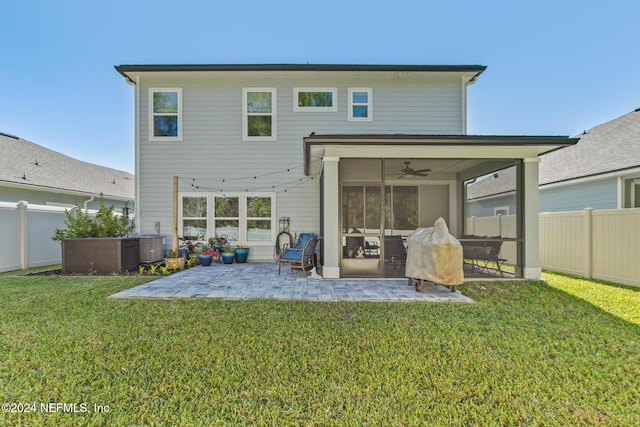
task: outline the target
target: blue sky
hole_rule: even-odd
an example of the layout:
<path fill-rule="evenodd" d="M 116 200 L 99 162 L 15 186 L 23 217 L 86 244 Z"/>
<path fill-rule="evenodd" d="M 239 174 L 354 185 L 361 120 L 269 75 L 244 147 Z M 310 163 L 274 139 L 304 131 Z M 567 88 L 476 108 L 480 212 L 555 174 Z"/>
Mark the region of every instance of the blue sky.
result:
<path fill-rule="evenodd" d="M 112 67 L 122 64 L 245 63 L 447 64 L 480 64 L 489 67 L 469 89 L 468 128 L 469 134 L 574 135 L 640 107 L 640 49 L 636 30 L 640 16 L 639 0 L 539 0 L 535 1 L 493 0 L 333 1 L 220 1 L 112 0 L 101 2 L 82 0 L 23 0 L 3 3 L 0 31 L 0 132 L 16 135 L 80 160 L 133 172 L 133 90 Z"/>

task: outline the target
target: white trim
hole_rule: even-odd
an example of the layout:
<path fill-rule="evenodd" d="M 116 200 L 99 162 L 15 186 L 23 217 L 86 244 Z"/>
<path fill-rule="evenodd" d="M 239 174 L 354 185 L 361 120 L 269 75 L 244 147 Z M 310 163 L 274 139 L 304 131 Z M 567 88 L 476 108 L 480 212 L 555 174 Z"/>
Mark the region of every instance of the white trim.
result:
<path fill-rule="evenodd" d="M 586 177 L 569 179 L 559 182 L 539 184 L 541 189 L 545 188 L 553 188 L 567 186 L 579 183 L 584 183 L 609 179 L 616 178 L 620 177 L 624 179 L 627 177 L 632 176 L 640 172 L 640 168 L 628 169 L 630 170 L 608 172 Z"/>
<path fill-rule="evenodd" d="M 277 92 L 276 88 L 242 88 L 242 137 L 243 141 L 277 141 Z M 271 116 L 271 136 L 248 136 L 248 118 L 249 114 L 247 110 L 248 105 L 247 94 L 251 92 L 267 92 L 271 93 L 271 113 L 251 113 L 252 116 Z"/>
<path fill-rule="evenodd" d="M 328 88 L 322 87 L 318 88 L 308 87 L 293 87 L 293 112 L 338 112 L 338 99 L 337 88 Z M 332 93 L 332 106 L 328 107 L 298 106 L 298 94 L 302 92 L 328 92 Z"/>
<path fill-rule="evenodd" d="M 640 179 L 635 179 L 631 181 L 630 186 L 630 208 L 635 208 L 640 206 L 636 206 L 635 194 L 636 192 L 636 186 L 640 186 Z"/>
<path fill-rule="evenodd" d="M 348 121 L 353 122 L 373 122 L 373 109 L 372 107 L 373 103 L 373 99 L 372 88 L 348 88 Z M 353 106 L 367 106 L 367 117 L 353 117 Z M 367 92 L 367 103 L 354 103 L 353 98 L 354 92 Z"/>
<path fill-rule="evenodd" d="M 170 88 L 157 87 L 148 89 L 148 127 L 148 136 L 149 141 L 183 141 L 183 117 L 182 94 L 182 88 Z M 154 113 L 153 108 L 153 94 L 157 92 L 177 92 L 177 113 Z M 154 115 L 161 116 L 173 116 L 177 117 L 177 136 L 154 136 Z"/>
<path fill-rule="evenodd" d="M 493 208 L 494 212 L 494 216 L 505 215 L 509 215 L 510 213 L 510 207 L 508 206 L 498 206 Z M 498 213 L 498 211 L 505 211 L 505 213 Z"/>

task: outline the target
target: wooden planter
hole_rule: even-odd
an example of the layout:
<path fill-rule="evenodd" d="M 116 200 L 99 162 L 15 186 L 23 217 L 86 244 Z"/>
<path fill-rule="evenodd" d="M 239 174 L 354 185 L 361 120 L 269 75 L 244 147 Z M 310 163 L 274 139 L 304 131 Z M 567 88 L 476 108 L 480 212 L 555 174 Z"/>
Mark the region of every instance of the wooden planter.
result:
<path fill-rule="evenodd" d="M 62 273 L 85 273 L 96 272 L 102 274 L 109 274 L 114 272 L 131 271 L 137 270 L 140 260 L 139 237 L 123 237 L 121 238 L 78 238 L 62 240 Z"/>

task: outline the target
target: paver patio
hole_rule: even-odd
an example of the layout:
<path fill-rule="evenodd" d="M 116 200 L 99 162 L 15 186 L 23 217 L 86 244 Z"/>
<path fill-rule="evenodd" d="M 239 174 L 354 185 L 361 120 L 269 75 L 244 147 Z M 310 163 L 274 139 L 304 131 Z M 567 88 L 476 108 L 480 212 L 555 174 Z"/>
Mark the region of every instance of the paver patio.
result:
<path fill-rule="evenodd" d="M 471 299 L 457 292 L 451 292 L 447 287 L 426 283 L 420 292 L 416 292 L 414 286 L 408 286 L 408 279 L 337 279 L 333 280 L 315 279 L 306 276 L 302 273 L 284 269 L 282 275 L 278 275 L 277 263 L 268 262 L 253 262 L 244 264 L 217 264 L 207 267 L 198 266 L 113 294 L 111 298 L 214 298 L 235 300 L 250 299 L 304 300 L 321 301 L 401 301 L 460 302 L 471 303 Z"/>

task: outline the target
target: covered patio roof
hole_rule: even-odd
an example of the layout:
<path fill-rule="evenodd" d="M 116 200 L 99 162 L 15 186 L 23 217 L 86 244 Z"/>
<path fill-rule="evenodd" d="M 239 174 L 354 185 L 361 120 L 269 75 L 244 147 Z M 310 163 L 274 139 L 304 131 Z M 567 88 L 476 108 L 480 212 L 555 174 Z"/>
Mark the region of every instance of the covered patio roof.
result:
<path fill-rule="evenodd" d="M 303 139 L 305 175 L 315 175 L 321 171 L 321 162 L 313 161 L 326 156 L 371 158 L 372 157 L 399 158 L 462 159 L 519 159 L 538 156 L 557 149 L 576 144 L 580 139 L 566 136 L 507 136 L 485 135 L 430 135 L 408 134 L 335 134 L 317 135 L 313 133 Z M 477 167 L 477 163 L 467 163 L 466 168 Z"/>

